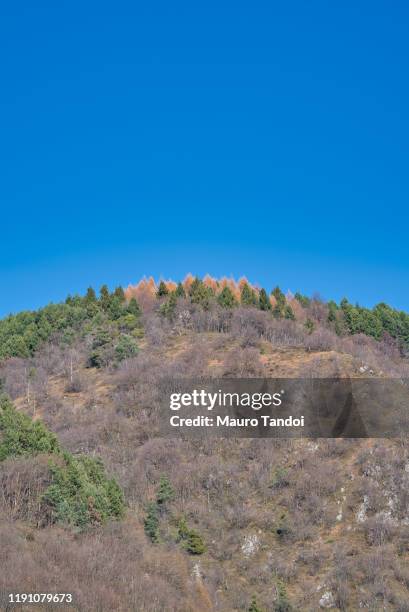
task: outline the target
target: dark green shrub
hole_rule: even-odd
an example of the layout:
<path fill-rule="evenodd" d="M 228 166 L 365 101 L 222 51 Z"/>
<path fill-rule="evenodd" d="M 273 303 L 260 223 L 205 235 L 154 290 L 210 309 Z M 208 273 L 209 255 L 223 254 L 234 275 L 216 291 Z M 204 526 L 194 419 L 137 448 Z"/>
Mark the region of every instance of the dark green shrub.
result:
<path fill-rule="evenodd" d="M 201 535 L 196 531 L 188 527 L 186 521 L 184 517 L 179 520 L 178 527 L 178 540 L 182 542 L 182 547 L 186 550 L 191 554 L 198 555 L 203 554 L 206 550 L 206 546 Z"/>
<path fill-rule="evenodd" d="M 236 306 L 237 305 L 237 301 L 230 288 L 226 286 L 223 289 L 217 298 L 217 303 L 224 308 L 230 309 Z"/>
<path fill-rule="evenodd" d="M 209 308 L 212 297 L 214 297 L 214 293 L 212 289 L 204 284 L 197 276 L 193 281 L 189 289 L 189 295 L 192 303 L 201 305 L 205 310 Z"/>
<path fill-rule="evenodd" d="M 115 480 L 107 478 L 101 460 L 84 456 L 74 457 L 68 453 L 64 453 L 61 462 L 52 463 L 50 467 L 52 478 L 52 483 L 47 489 L 43 496 L 43 502 L 51 509 L 52 522 L 58 522 L 82 528 L 88 525 L 104 523 L 108 518 L 119 519 L 124 515 L 125 506 L 122 492 Z"/>
<path fill-rule="evenodd" d="M 59 445 L 56 437 L 52 432 L 48 431 L 44 424 L 39 420 L 33 421 L 25 414 L 16 410 L 12 403 L 6 395 L 0 396 L 0 461 L 12 456 L 25 455 L 30 455 L 42 453 L 55 453 L 59 452 Z"/>
<path fill-rule="evenodd" d="M 274 607 L 274 612 L 290 612 L 292 608 L 290 602 L 289 602 L 285 585 L 282 580 L 277 580 L 276 588 L 277 590 L 277 596 L 276 601 Z"/>
<path fill-rule="evenodd" d="M 257 303 L 257 297 L 253 289 L 252 290 L 246 282 L 241 290 L 241 294 L 240 299 L 242 305 L 247 306 L 255 306 Z"/>
<path fill-rule="evenodd" d="M 157 493 L 156 499 L 157 505 L 161 506 L 165 504 L 174 498 L 174 491 L 172 486 L 169 480 L 166 476 L 161 476 Z"/>
<path fill-rule="evenodd" d="M 156 503 L 150 502 L 147 507 L 147 512 L 146 516 L 144 520 L 144 527 L 146 535 L 150 538 L 153 543 L 157 543 L 159 540 L 159 527 L 158 508 Z"/>
<path fill-rule="evenodd" d="M 169 291 L 164 281 L 161 281 L 159 285 L 156 293 L 156 297 L 159 298 L 168 295 Z"/>
<path fill-rule="evenodd" d="M 255 596 L 253 596 L 248 609 L 248 612 L 263 612 L 261 608 L 258 606 L 257 601 Z"/>
<path fill-rule="evenodd" d="M 175 294 L 177 298 L 185 298 L 186 296 L 185 290 L 182 284 L 182 283 L 179 282 L 175 291 Z"/>
<path fill-rule="evenodd" d="M 311 301 L 307 296 L 300 294 L 302 293 L 297 292 L 294 297 L 304 308 L 308 307 L 310 305 Z"/>
<path fill-rule="evenodd" d="M 283 488 L 289 485 L 288 475 L 286 469 L 280 466 L 275 469 L 273 473 L 271 482 L 270 487 L 273 488 Z"/>
<path fill-rule="evenodd" d="M 310 334 L 314 331 L 315 325 L 313 321 L 309 318 L 308 318 L 305 323 L 304 326 L 309 334 Z"/>
<path fill-rule="evenodd" d="M 138 346 L 134 338 L 131 336 L 123 334 L 120 337 L 115 347 L 115 354 L 116 358 L 119 362 L 132 357 L 138 353 Z"/>
<path fill-rule="evenodd" d="M 160 314 L 170 320 L 173 319 L 177 303 L 177 297 L 175 292 L 171 292 L 169 295 L 167 300 L 160 306 L 159 310 Z"/>
<path fill-rule="evenodd" d="M 270 301 L 265 290 L 266 289 L 261 289 L 259 295 L 259 309 L 265 311 L 271 310 L 272 306 Z"/>

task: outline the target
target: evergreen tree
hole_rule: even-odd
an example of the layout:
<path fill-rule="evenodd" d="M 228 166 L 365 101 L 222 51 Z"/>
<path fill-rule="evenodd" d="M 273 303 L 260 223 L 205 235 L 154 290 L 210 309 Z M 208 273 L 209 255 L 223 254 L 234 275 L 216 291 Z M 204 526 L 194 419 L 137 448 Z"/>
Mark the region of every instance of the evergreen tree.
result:
<path fill-rule="evenodd" d="M 271 303 L 264 288 L 263 287 L 260 291 L 259 296 L 259 309 L 265 311 L 271 310 Z"/>
<path fill-rule="evenodd" d="M 48 454 L 59 453 L 59 446 L 56 435 L 51 433 L 40 420 L 33 421 L 24 413 L 16 409 L 11 401 L 5 394 L 0 396 L 0 462 L 10 457 L 21 455 L 36 455 L 40 453 Z"/>
<path fill-rule="evenodd" d="M 111 300 L 111 296 L 109 292 L 109 290 L 106 284 L 105 284 L 101 287 L 100 292 L 100 303 L 103 310 L 106 311 L 108 310 Z"/>
<path fill-rule="evenodd" d="M 174 498 L 174 490 L 167 476 L 162 475 L 160 478 L 156 499 L 157 505 L 162 506 L 166 504 L 166 503 Z"/>
<path fill-rule="evenodd" d="M 295 316 L 293 311 L 290 305 L 288 304 L 286 304 L 284 308 L 284 318 L 287 319 L 291 320 L 295 320 Z"/>
<path fill-rule="evenodd" d="M 328 304 L 328 322 L 332 323 L 336 321 L 337 319 L 337 314 L 338 308 L 335 302 L 331 300 Z"/>
<path fill-rule="evenodd" d="M 175 290 L 169 294 L 169 295 L 168 299 L 160 306 L 159 311 L 162 315 L 166 317 L 167 319 L 172 320 L 174 315 L 177 304 L 177 299 Z"/>
<path fill-rule="evenodd" d="M 89 287 L 84 298 L 84 303 L 86 308 L 87 314 L 89 317 L 93 317 L 98 311 L 98 303 L 95 291 L 92 287 Z"/>
<path fill-rule="evenodd" d="M 271 295 L 273 295 L 276 300 L 277 304 L 280 304 L 281 306 L 285 304 L 285 296 L 284 294 L 279 287 L 280 286 L 277 286 L 272 290 Z"/>
<path fill-rule="evenodd" d="M 118 320 L 123 313 L 123 311 L 121 301 L 119 297 L 117 296 L 112 296 L 109 303 L 108 310 L 109 318 L 113 320 Z"/>
<path fill-rule="evenodd" d="M 241 290 L 241 294 L 240 298 L 241 304 L 245 306 L 249 306 L 256 305 L 257 303 L 257 297 L 253 289 L 252 290 L 246 282 Z"/>
<path fill-rule="evenodd" d="M 139 305 L 135 297 L 132 297 L 129 302 L 128 306 L 127 307 L 127 312 L 137 317 L 141 316 L 141 310 Z"/>
<path fill-rule="evenodd" d="M 119 286 L 115 288 L 113 295 L 117 298 L 119 299 L 120 303 L 123 303 L 125 300 L 125 294 L 123 288 L 120 286 Z"/>
<path fill-rule="evenodd" d="M 169 294 L 169 291 L 164 281 L 160 281 L 160 283 L 156 293 L 156 297 L 158 298 L 166 296 Z"/>
<path fill-rule="evenodd" d="M 284 582 L 278 579 L 276 587 L 277 591 L 277 596 L 274 608 L 274 612 L 291 612 L 291 605 L 288 599 L 286 588 Z"/>
<path fill-rule="evenodd" d="M 225 286 L 217 298 L 217 303 L 224 308 L 231 309 L 235 306 L 237 305 L 237 301 L 229 287 Z"/>
<path fill-rule="evenodd" d="M 115 347 L 115 355 L 118 362 L 128 359 L 134 356 L 138 353 L 138 346 L 135 339 L 133 337 L 122 333 Z"/>
<path fill-rule="evenodd" d="M 192 554 L 203 554 L 206 550 L 206 546 L 201 536 L 198 532 L 194 530 L 189 528 L 184 517 L 179 520 L 178 527 L 178 540 L 182 542 L 183 548 Z"/>
<path fill-rule="evenodd" d="M 177 298 L 185 298 L 186 296 L 185 290 L 181 282 L 179 282 L 175 291 L 175 294 Z"/>
<path fill-rule="evenodd" d="M 311 334 L 313 331 L 315 327 L 315 325 L 313 321 L 309 318 L 308 317 L 304 325 L 304 326 L 309 334 Z"/>
<path fill-rule="evenodd" d="M 190 286 L 189 293 L 192 303 L 199 304 L 205 309 L 209 309 L 211 297 L 214 295 L 212 289 L 204 285 L 203 281 L 196 277 Z"/>
<path fill-rule="evenodd" d="M 158 510 L 157 506 L 154 502 L 150 502 L 147 508 L 147 512 L 146 516 L 144 520 L 144 527 L 146 535 L 150 538 L 153 543 L 157 543 L 159 540 L 159 527 Z"/>
<path fill-rule="evenodd" d="M 306 296 L 305 296 L 298 292 L 296 292 L 295 296 L 294 296 L 297 301 L 305 308 L 309 306 L 311 300 Z"/>
<path fill-rule="evenodd" d="M 189 532 L 188 536 L 184 545 L 184 547 L 189 553 L 194 555 L 198 555 L 202 554 L 206 552 L 206 546 L 201 535 L 196 531 L 192 529 Z"/>
<path fill-rule="evenodd" d="M 95 291 L 92 287 L 88 287 L 84 300 L 86 304 L 96 303 L 97 300 Z"/>
<path fill-rule="evenodd" d="M 295 319 L 294 313 L 290 305 L 286 303 L 286 299 L 284 294 L 278 286 L 272 291 L 271 295 L 274 296 L 276 302 L 273 308 L 273 316 L 276 318 L 285 318 L 291 320 Z"/>
<path fill-rule="evenodd" d="M 263 612 L 261 608 L 258 606 L 255 595 L 253 596 L 248 609 L 248 612 Z"/>

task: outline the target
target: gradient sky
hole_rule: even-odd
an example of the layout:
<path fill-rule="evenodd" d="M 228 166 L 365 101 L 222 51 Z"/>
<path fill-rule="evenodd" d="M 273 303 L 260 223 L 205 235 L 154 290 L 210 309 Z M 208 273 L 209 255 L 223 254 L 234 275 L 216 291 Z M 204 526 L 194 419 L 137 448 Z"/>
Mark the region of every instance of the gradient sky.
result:
<path fill-rule="evenodd" d="M 402 2 L 230 2 L 223 0 L 204 2 L 39 2 L 0 3 L 0 195 L 1 217 L 0 264 L 0 314 L 38 306 L 103 283 L 127 285 L 145 275 L 181 278 L 187 273 L 244 276 L 270 289 L 275 285 L 338 300 L 344 296 L 368 306 L 382 300 L 409 311 L 408 205 L 409 201 L 409 6 Z"/>

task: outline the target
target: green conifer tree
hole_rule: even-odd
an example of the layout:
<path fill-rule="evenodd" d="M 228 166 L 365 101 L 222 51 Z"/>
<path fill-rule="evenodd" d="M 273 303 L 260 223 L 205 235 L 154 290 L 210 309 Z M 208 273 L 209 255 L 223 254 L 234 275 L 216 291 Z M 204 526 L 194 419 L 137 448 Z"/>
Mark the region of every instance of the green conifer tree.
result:
<path fill-rule="evenodd" d="M 86 304 L 96 303 L 97 300 L 95 291 L 92 287 L 88 287 L 84 300 Z"/>
<path fill-rule="evenodd" d="M 257 303 L 257 297 L 253 289 L 252 290 L 246 282 L 243 287 L 241 291 L 240 301 L 243 306 L 249 306 L 256 305 Z"/>
<path fill-rule="evenodd" d="M 328 322 L 333 323 L 337 320 L 337 313 L 338 309 L 337 305 L 334 301 L 330 301 L 329 303 L 328 301 Z"/>
<path fill-rule="evenodd" d="M 120 286 L 119 286 L 115 288 L 113 295 L 117 298 L 118 298 L 121 303 L 125 301 L 125 296 L 123 288 Z"/>
<path fill-rule="evenodd" d="M 101 287 L 100 292 L 100 303 L 103 310 L 106 311 L 109 309 L 110 304 L 111 300 L 111 296 L 108 288 L 106 284 L 105 284 Z"/>
<path fill-rule="evenodd" d="M 156 294 L 156 297 L 159 298 L 166 296 L 169 294 L 169 291 L 164 281 L 160 281 Z"/>
<path fill-rule="evenodd" d="M 203 554 L 206 550 L 206 546 L 201 536 L 198 532 L 194 530 L 189 528 L 184 517 L 181 517 L 178 523 L 178 540 L 182 542 L 183 548 L 192 554 Z"/>
<path fill-rule="evenodd" d="M 175 291 L 175 294 L 177 298 L 185 298 L 186 296 L 185 290 L 181 282 L 179 282 Z"/>
<path fill-rule="evenodd" d="M 253 596 L 248 609 L 248 612 L 263 612 L 261 608 L 258 606 L 257 601 L 255 596 Z"/>
<path fill-rule="evenodd" d="M 173 320 L 174 315 L 177 304 L 176 292 L 172 291 L 169 295 L 167 300 L 162 304 L 159 309 L 160 313 L 168 319 Z"/>
<path fill-rule="evenodd" d="M 295 320 L 295 316 L 293 310 L 289 304 L 286 304 L 284 308 L 284 318 L 287 319 L 291 320 Z"/>
<path fill-rule="evenodd" d="M 192 303 L 199 304 L 205 309 L 209 309 L 211 297 L 214 295 L 212 289 L 206 286 L 203 281 L 196 277 L 190 286 L 189 293 Z"/>
<path fill-rule="evenodd" d="M 129 302 L 128 306 L 127 307 L 127 312 L 137 317 L 141 316 L 141 310 L 136 298 L 132 297 Z"/>
<path fill-rule="evenodd" d="M 306 322 L 305 322 L 304 326 L 309 334 L 310 334 L 314 331 L 315 325 L 311 318 L 307 318 Z"/>
<path fill-rule="evenodd" d="M 163 475 L 160 478 L 156 499 L 157 505 L 161 506 L 165 505 L 168 501 L 171 501 L 174 497 L 174 490 L 167 476 Z"/>
<path fill-rule="evenodd" d="M 259 296 L 259 309 L 265 311 L 271 310 L 271 303 L 264 288 L 263 287 L 260 291 Z"/>
<path fill-rule="evenodd" d="M 305 308 L 309 306 L 310 302 L 310 299 L 306 296 L 305 296 L 298 292 L 296 292 L 295 296 L 294 296 L 297 301 Z"/>
<path fill-rule="evenodd" d="M 158 510 L 157 506 L 153 501 L 148 504 L 146 516 L 144 520 L 144 527 L 146 535 L 150 538 L 153 543 L 157 543 L 159 540 L 159 525 Z"/>
<path fill-rule="evenodd" d="M 219 295 L 218 294 L 217 300 L 218 304 L 224 308 L 231 309 L 237 305 L 237 301 L 230 288 L 226 286 L 226 288 L 225 286 Z"/>

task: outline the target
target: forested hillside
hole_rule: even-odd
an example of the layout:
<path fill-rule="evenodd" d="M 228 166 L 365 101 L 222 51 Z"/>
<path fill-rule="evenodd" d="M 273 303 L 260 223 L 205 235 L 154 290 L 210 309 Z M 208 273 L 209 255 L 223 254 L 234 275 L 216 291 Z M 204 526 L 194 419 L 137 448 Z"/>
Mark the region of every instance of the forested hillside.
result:
<path fill-rule="evenodd" d="M 111 291 L 106 286 L 40 309 L 8 316 L 0 322 L 0 566 L 0 609 L 8 609 L 9 592 L 72 592 L 74 609 L 83 612 L 283 612 L 293 610 L 409 610 L 409 447 L 406 439 L 195 440 L 161 439 L 155 425 L 159 409 L 157 387 L 162 377 L 198 376 L 217 377 L 408 377 L 409 315 L 381 303 L 371 310 L 351 305 L 346 299 L 337 304 L 323 299 L 256 287 L 246 280 L 187 278 L 182 282 L 143 280 L 136 285 Z M 31 605 L 23 610 L 54 610 L 54 605 Z"/>

